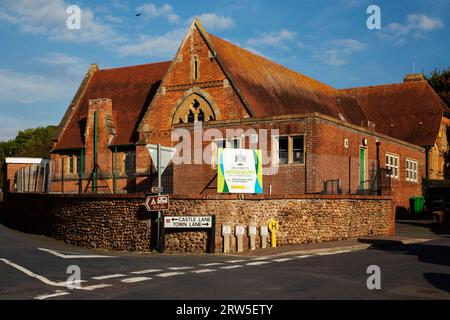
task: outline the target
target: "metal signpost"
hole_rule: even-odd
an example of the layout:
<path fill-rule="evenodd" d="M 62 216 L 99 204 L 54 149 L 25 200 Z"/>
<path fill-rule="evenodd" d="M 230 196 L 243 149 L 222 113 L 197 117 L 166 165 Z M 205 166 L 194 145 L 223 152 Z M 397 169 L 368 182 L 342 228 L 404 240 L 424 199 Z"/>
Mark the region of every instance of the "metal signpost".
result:
<path fill-rule="evenodd" d="M 169 206 L 169 197 L 161 195 L 163 188 L 162 189 L 161 178 L 163 173 L 172 159 L 176 152 L 176 148 L 162 147 L 161 144 L 155 145 L 147 145 L 147 149 L 149 152 L 152 159 L 153 164 L 157 163 L 156 164 L 157 176 L 157 187 L 152 187 L 152 192 L 157 193 L 158 197 L 155 199 L 151 199 L 147 198 L 146 202 L 146 206 L 148 211 L 158 211 L 157 224 L 157 246 L 160 252 L 162 252 L 161 237 L 163 234 L 161 231 L 161 224 L 162 210 L 168 210 Z M 151 201 L 148 207 L 147 202 Z M 157 210 L 148 210 L 154 208 Z M 154 207 L 152 203 L 152 202 L 154 202 Z M 165 204 L 165 200 L 167 200 Z"/>

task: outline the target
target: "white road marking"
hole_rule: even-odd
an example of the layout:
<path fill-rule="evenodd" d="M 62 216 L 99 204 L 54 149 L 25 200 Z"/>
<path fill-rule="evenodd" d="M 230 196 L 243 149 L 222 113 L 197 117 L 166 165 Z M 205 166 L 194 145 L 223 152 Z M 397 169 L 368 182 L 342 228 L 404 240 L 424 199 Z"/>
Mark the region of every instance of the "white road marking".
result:
<path fill-rule="evenodd" d="M 210 266 L 214 266 L 223 265 L 223 263 L 210 263 L 206 264 L 199 264 L 199 266 L 208 267 Z"/>
<path fill-rule="evenodd" d="M 57 251 L 43 248 L 38 248 L 38 250 L 47 252 L 58 257 L 65 259 L 81 259 L 100 258 L 116 258 L 115 256 L 95 255 L 88 255 L 72 254 L 70 255 L 61 253 Z"/>
<path fill-rule="evenodd" d="M 138 275 L 152 273 L 160 272 L 163 270 L 159 269 L 147 269 L 149 270 L 144 270 L 131 272 L 131 274 L 136 274 Z"/>
<path fill-rule="evenodd" d="M 231 264 L 244 262 L 247 260 L 232 260 L 228 261 L 225 262 L 229 263 L 233 263 Z"/>
<path fill-rule="evenodd" d="M 59 287 L 67 287 L 67 283 L 65 282 L 55 282 L 50 280 L 43 276 L 37 274 L 25 268 L 10 261 L 6 259 L 0 258 L 0 261 L 2 261 L 6 264 L 11 266 L 31 277 L 35 278 L 48 285 Z"/>
<path fill-rule="evenodd" d="M 60 296 L 69 295 L 70 293 L 65 291 L 57 290 L 56 289 L 55 293 L 49 294 L 45 294 L 34 297 L 34 299 L 39 300 L 44 300 L 50 298 L 52 298 Z"/>
<path fill-rule="evenodd" d="M 248 266 L 256 266 L 268 264 L 271 262 L 265 261 L 258 261 L 256 262 L 252 262 L 245 264 Z"/>
<path fill-rule="evenodd" d="M 191 271 L 193 273 L 200 274 L 204 273 L 208 273 L 217 271 L 218 270 L 210 269 L 203 269 L 199 270 Z"/>
<path fill-rule="evenodd" d="M 107 284 L 97 284 L 99 285 L 94 285 L 80 288 L 83 290 L 90 291 L 94 291 L 92 290 L 103 288 L 110 287 L 113 285 Z"/>
<path fill-rule="evenodd" d="M 68 286 L 67 282 L 55 282 L 50 280 L 45 277 L 35 273 L 25 268 L 6 259 L 0 257 L 0 261 L 4 262 L 5 264 L 9 265 L 18 270 L 33 278 L 34 278 L 48 285 L 58 287 L 63 287 L 67 288 Z M 90 291 L 99 288 L 103 288 L 111 285 L 100 284 L 95 286 L 81 287 L 73 286 L 74 289 L 81 290 L 86 290 Z"/>
<path fill-rule="evenodd" d="M 303 255 L 295 257 L 295 258 L 299 259 L 303 259 L 315 256 L 313 255 Z"/>
<path fill-rule="evenodd" d="M 230 265 L 232 266 L 228 266 L 220 267 L 220 269 L 222 269 L 226 270 L 240 268 L 244 266 L 242 265 Z"/>
<path fill-rule="evenodd" d="M 167 272 L 169 273 L 164 273 L 156 275 L 159 277 L 163 277 L 162 278 L 174 276 L 181 275 L 185 274 L 185 272 Z"/>
<path fill-rule="evenodd" d="M 278 259 L 272 260 L 275 262 L 284 262 L 293 260 L 293 258 L 280 258 L 282 259 Z"/>
<path fill-rule="evenodd" d="M 179 270 L 185 270 L 194 269 L 194 267 L 171 267 L 168 269 L 172 270 L 176 270 L 174 271 Z"/>
<path fill-rule="evenodd" d="M 339 254 L 351 252 L 348 250 L 344 250 L 344 251 L 328 252 L 321 253 L 317 253 L 318 256 L 336 255 Z"/>
<path fill-rule="evenodd" d="M 110 274 L 112 275 L 107 275 L 101 276 L 91 277 L 92 279 L 97 280 L 103 280 L 115 278 L 124 277 L 127 275 L 123 274 Z"/>
<path fill-rule="evenodd" d="M 149 277 L 134 277 L 136 278 L 132 278 L 122 279 L 121 282 L 126 283 L 135 283 L 145 281 L 153 279 Z"/>
<path fill-rule="evenodd" d="M 260 257 L 255 258 L 252 260 L 257 261 L 266 260 L 270 259 L 270 256 L 262 256 Z"/>

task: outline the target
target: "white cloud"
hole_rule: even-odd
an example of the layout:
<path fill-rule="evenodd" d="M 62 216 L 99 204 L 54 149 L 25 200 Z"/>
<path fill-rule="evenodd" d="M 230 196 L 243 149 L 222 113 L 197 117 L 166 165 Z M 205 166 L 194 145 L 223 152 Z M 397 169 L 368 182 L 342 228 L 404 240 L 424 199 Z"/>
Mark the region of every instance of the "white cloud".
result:
<path fill-rule="evenodd" d="M 287 48 L 286 43 L 293 41 L 296 37 L 296 33 L 292 31 L 286 29 L 282 29 L 279 31 L 275 31 L 267 33 L 262 33 L 256 38 L 252 38 L 246 41 L 247 45 L 251 47 L 266 46 L 280 47 Z"/>
<path fill-rule="evenodd" d="M 59 79 L 33 74 L 22 73 L 13 71 L 6 69 L 0 69 L 0 105 L 6 105 L 10 103 L 29 104 L 40 102 L 57 101 L 55 100 L 64 99 L 73 94 L 71 85 L 62 81 Z"/>
<path fill-rule="evenodd" d="M 37 62 L 38 61 L 46 65 L 54 67 L 59 74 L 63 74 L 70 77 L 75 76 L 79 77 L 84 75 L 88 68 L 89 64 L 83 59 L 79 57 L 69 55 L 61 53 L 49 53 L 44 56 L 37 58 Z"/>
<path fill-rule="evenodd" d="M 100 21 L 89 8 L 81 6 L 81 30 L 69 30 L 66 25 L 66 21 L 69 16 L 66 10 L 70 3 L 67 3 L 63 0 L 3 0 L 0 9 L 3 12 L 0 15 L 0 21 L 18 26 L 22 33 L 38 34 L 45 35 L 51 40 L 81 42 L 92 42 L 109 43 L 121 39 L 112 28 L 112 27 Z"/>
<path fill-rule="evenodd" d="M 141 13 L 144 18 L 145 19 L 149 19 L 161 17 L 166 18 L 169 22 L 174 24 L 178 24 L 181 22 L 181 18 L 176 14 L 174 13 L 173 8 L 172 6 L 168 4 L 164 4 L 164 5 L 158 8 L 157 6 L 152 3 L 148 3 L 140 6 L 136 8 L 137 13 Z"/>
<path fill-rule="evenodd" d="M 395 22 L 387 25 L 387 26 L 380 35 L 382 38 L 387 39 L 393 41 L 397 45 L 402 45 L 407 42 L 409 37 L 418 38 L 423 38 L 425 34 L 442 28 L 444 27 L 444 23 L 440 19 L 427 16 L 423 14 L 411 14 L 408 15 L 405 23 L 403 24 Z"/>
<path fill-rule="evenodd" d="M 138 56 L 155 57 L 170 58 L 174 55 L 180 44 L 184 36 L 186 31 L 183 29 L 178 29 L 169 32 L 163 35 L 157 36 L 149 36 L 141 35 L 139 43 L 124 45 L 117 48 L 118 53 L 123 56 Z"/>
<path fill-rule="evenodd" d="M 332 40 L 323 44 L 318 50 L 316 48 L 315 57 L 320 59 L 321 62 L 328 65 L 337 66 L 342 66 L 348 64 L 351 57 L 354 53 L 362 51 L 368 47 L 363 43 L 353 39 L 340 39 L 338 40 Z"/>
<path fill-rule="evenodd" d="M 197 16 L 196 16 L 200 21 L 206 30 L 222 30 L 229 29 L 234 27 L 234 20 L 230 17 L 228 17 L 214 13 L 204 13 Z M 188 20 L 191 22 L 193 21 L 194 17 L 192 17 Z"/>

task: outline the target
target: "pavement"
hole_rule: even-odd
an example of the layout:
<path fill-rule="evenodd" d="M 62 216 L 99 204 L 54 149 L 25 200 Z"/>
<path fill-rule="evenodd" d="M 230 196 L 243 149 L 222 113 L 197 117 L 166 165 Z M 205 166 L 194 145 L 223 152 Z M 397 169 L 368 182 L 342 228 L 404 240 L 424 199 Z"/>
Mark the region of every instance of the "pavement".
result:
<path fill-rule="evenodd" d="M 0 299 L 60 300 L 125 299 L 152 300 L 166 299 L 175 300 L 235 300 L 344 299 L 450 299 L 450 235 L 437 232 L 429 221 L 407 221 L 397 223 L 397 236 L 393 238 L 374 238 L 297 246 L 247 252 L 241 255 L 200 255 L 109 253 L 75 247 L 45 237 L 21 233 L 0 225 Z M 381 270 L 381 290 L 369 290 L 367 284 L 369 275 L 367 267 L 377 265 Z M 71 289 L 67 285 L 68 278 L 75 274 L 80 270 L 80 286 Z"/>

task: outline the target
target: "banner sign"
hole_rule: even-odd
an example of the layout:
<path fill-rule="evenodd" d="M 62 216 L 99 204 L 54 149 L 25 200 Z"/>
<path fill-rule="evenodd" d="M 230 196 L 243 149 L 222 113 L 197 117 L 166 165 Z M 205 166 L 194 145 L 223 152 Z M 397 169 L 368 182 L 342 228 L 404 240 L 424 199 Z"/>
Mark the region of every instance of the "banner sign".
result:
<path fill-rule="evenodd" d="M 220 148 L 218 151 L 218 193 L 254 194 L 263 194 L 262 173 L 262 154 L 261 150 L 233 149 L 227 149 Z"/>

